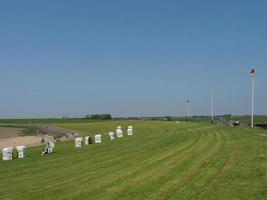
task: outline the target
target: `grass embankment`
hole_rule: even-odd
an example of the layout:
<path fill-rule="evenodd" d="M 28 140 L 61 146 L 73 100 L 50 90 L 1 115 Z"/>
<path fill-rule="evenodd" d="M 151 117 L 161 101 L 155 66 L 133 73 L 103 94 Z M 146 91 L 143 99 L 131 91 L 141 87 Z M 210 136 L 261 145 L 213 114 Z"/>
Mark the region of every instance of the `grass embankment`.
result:
<path fill-rule="evenodd" d="M 103 144 L 96 144 L 79 149 L 74 148 L 74 142 L 56 143 L 56 152 L 43 158 L 40 154 L 40 148 L 34 148 L 28 149 L 29 156 L 22 160 L 0 161 L 0 199 L 110 199 L 217 199 L 267 199 L 266 187 L 267 181 L 267 138 L 265 132 L 259 129 L 251 129 L 243 127 L 219 127 L 205 123 L 192 123 L 186 122 L 178 124 L 174 122 L 129 121 L 111 122 L 58 124 L 62 127 L 78 131 L 83 135 L 93 135 L 98 133 L 103 134 Z M 127 126 L 134 125 L 134 136 L 128 136 L 112 141 L 108 141 L 107 132 L 115 129 L 117 125 Z"/>

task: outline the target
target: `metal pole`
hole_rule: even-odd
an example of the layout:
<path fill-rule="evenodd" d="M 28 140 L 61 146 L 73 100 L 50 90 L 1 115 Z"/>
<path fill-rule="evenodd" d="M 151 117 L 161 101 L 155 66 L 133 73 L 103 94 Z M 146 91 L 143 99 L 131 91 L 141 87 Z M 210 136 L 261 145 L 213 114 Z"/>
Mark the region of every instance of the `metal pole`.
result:
<path fill-rule="evenodd" d="M 254 96 L 255 82 L 255 78 L 253 73 L 252 78 L 252 103 L 251 107 L 252 105 L 251 114 L 251 128 L 255 127 L 254 126 Z"/>
<path fill-rule="evenodd" d="M 187 108 L 188 112 L 188 122 L 190 118 L 190 102 L 191 101 L 187 100 L 187 104 L 188 110 Z"/>
<path fill-rule="evenodd" d="M 255 127 L 254 126 L 254 98 L 255 82 L 255 70 L 253 67 L 250 72 L 252 83 L 252 89 L 251 96 L 252 94 L 251 107 L 251 128 Z"/>
<path fill-rule="evenodd" d="M 212 92 L 211 99 L 211 119 L 213 123 L 214 120 L 214 96 Z"/>

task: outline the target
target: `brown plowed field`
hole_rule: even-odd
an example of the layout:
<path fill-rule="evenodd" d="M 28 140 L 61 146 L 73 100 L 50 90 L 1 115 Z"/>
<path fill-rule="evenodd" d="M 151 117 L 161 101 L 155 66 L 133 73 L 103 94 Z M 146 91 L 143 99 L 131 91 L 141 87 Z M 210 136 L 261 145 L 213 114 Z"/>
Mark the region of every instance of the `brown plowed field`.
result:
<path fill-rule="evenodd" d="M 21 134 L 23 130 L 22 128 L 16 128 L 4 127 L 0 127 L 0 149 L 4 148 L 5 147 L 12 147 L 20 145 L 31 146 L 39 145 L 41 144 L 42 136 L 21 136 Z"/>

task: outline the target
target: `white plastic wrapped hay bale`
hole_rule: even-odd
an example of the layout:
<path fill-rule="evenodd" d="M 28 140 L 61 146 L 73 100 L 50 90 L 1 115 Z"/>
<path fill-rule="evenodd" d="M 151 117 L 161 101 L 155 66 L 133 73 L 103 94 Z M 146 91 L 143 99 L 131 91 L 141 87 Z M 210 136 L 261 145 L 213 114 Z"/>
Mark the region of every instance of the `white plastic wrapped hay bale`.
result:
<path fill-rule="evenodd" d="M 116 131 L 116 135 L 118 138 L 123 137 L 123 132 L 121 128 L 121 126 L 118 126 Z"/>
<path fill-rule="evenodd" d="M 102 142 L 101 138 L 101 134 L 97 134 L 99 135 L 95 135 L 95 143 L 101 143 Z"/>
<path fill-rule="evenodd" d="M 127 133 L 127 135 L 131 136 L 132 134 L 133 136 L 133 126 L 128 126 Z"/>
<path fill-rule="evenodd" d="M 46 141 L 46 145 L 43 149 L 42 155 L 53 153 L 53 152 L 55 145 L 52 141 L 48 141 L 47 143 Z"/>
<path fill-rule="evenodd" d="M 77 138 L 75 138 L 75 147 L 78 148 L 82 147 L 82 144 L 83 138 L 79 137 Z"/>
<path fill-rule="evenodd" d="M 13 147 L 7 147 L 3 149 L 2 152 L 3 156 L 2 154 L 3 158 L 3 160 L 12 160 L 13 158 L 13 154 L 12 156 L 13 151 Z"/>
<path fill-rule="evenodd" d="M 48 153 L 52 153 L 54 149 L 55 145 L 52 141 L 49 141 L 48 144 Z"/>
<path fill-rule="evenodd" d="M 16 147 L 18 154 L 18 158 L 22 158 L 26 157 L 26 147 L 24 146 L 18 146 Z"/>
<path fill-rule="evenodd" d="M 109 132 L 109 138 L 110 140 L 114 140 L 115 138 L 115 133 L 113 132 Z"/>

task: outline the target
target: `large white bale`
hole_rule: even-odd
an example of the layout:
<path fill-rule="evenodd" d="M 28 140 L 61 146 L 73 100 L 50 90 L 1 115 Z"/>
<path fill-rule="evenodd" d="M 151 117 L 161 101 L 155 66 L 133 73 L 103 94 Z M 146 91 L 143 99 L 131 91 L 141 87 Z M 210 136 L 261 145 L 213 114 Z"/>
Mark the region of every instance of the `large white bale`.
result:
<path fill-rule="evenodd" d="M 99 135 L 95 135 L 95 143 L 101 143 L 102 142 L 101 139 L 101 134 L 97 134 Z"/>
<path fill-rule="evenodd" d="M 12 160 L 13 158 L 12 154 L 13 150 L 13 147 L 6 147 L 8 148 L 4 148 L 2 151 L 3 160 Z"/>
<path fill-rule="evenodd" d="M 113 132 L 109 132 L 109 136 L 110 140 L 114 140 L 115 138 L 115 133 Z"/>
<path fill-rule="evenodd" d="M 132 134 L 133 136 L 133 127 L 132 126 L 128 126 L 127 133 L 127 135 L 131 136 Z"/>
<path fill-rule="evenodd" d="M 123 134 L 122 129 L 118 128 L 117 127 L 116 134 L 116 135 L 118 138 L 123 137 Z"/>
<path fill-rule="evenodd" d="M 16 147 L 18 154 L 18 158 L 24 158 L 26 155 L 26 147 L 24 146 L 18 146 Z"/>
<path fill-rule="evenodd" d="M 52 153 L 55 145 L 53 142 L 49 141 L 48 144 L 48 153 Z"/>
<path fill-rule="evenodd" d="M 79 137 L 77 138 L 75 138 L 75 147 L 79 148 L 83 146 L 82 145 L 83 138 Z"/>
<path fill-rule="evenodd" d="M 52 141 L 48 141 L 46 144 L 46 145 L 43 149 L 42 155 L 48 154 L 52 153 L 55 145 Z"/>

